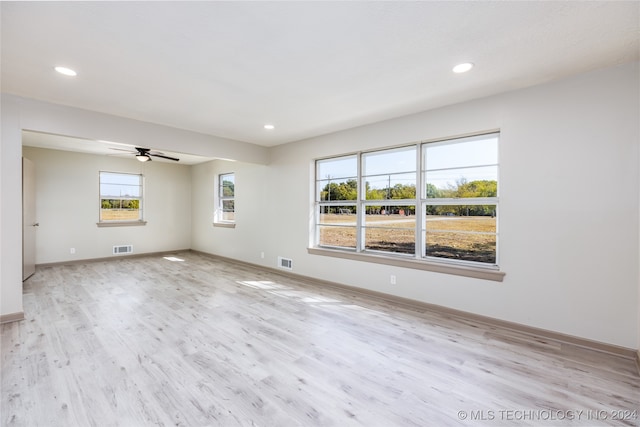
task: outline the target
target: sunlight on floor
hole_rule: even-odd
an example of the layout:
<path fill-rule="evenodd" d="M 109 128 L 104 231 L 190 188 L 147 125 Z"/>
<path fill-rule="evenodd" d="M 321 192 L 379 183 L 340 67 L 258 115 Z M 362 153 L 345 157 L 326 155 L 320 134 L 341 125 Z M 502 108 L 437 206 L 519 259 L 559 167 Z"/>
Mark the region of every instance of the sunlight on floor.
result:
<path fill-rule="evenodd" d="M 342 303 L 342 301 L 318 295 L 314 295 L 307 292 L 292 289 L 291 287 L 270 281 L 237 281 L 237 283 L 246 286 L 267 291 L 271 294 L 287 298 L 296 298 L 303 302 L 311 304 L 325 303 L 329 303 L 333 304 L 338 303 Z"/>
<path fill-rule="evenodd" d="M 267 290 L 272 289 L 282 289 L 286 287 L 270 281 L 237 281 L 239 284 L 259 289 L 263 289 Z"/>

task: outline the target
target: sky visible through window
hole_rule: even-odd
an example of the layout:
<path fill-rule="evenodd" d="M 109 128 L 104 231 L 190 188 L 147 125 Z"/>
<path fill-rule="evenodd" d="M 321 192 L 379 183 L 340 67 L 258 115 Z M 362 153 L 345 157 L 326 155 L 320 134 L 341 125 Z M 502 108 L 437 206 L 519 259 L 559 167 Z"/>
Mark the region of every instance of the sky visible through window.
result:
<path fill-rule="evenodd" d="M 141 197 L 141 176 L 134 174 L 127 174 L 104 172 L 100 172 L 100 193 L 102 198 L 107 198 L 111 197 L 115 198 L 126 197 L 138 198 Z"/>
<path fill-rule="evenodd" d="M 425 157 L 423 164 L 427 171 L 426 181 L 440 189 L 446 189 L 455 188 L 460 181 L 497 180 L 498 145 L 498 135 L 493 134 L 433 143 L 425 144 L 423 151 Z M 403 172 L 414 172 L 410 174 L 395 175 L 393 182 L 408 185 L 415 184 L 416 159 L 414 146 L 391 150 L 386 150 L 364 153 L 363 175 L 372 188 L 386 188 L 387 179 L 366 179 L 366 177 L 375 175 L 396 174 Z M 337 159 L 330 159 L 318 162 L 317 172 L 319 180 L 344 181 L 357 178 L 357 155 Z"/>

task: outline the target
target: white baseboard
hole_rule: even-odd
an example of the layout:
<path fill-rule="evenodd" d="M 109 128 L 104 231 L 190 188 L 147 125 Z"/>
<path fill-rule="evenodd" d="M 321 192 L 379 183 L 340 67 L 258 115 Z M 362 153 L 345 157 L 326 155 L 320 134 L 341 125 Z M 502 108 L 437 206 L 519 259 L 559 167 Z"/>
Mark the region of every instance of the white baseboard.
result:
<path fill-rule="evenodd" d="M 9 323 L 24 320 L 24 312 L 15 312 L 17 313 L 13 313 L 2 315 L 0 315 L 0 324 Z"/>

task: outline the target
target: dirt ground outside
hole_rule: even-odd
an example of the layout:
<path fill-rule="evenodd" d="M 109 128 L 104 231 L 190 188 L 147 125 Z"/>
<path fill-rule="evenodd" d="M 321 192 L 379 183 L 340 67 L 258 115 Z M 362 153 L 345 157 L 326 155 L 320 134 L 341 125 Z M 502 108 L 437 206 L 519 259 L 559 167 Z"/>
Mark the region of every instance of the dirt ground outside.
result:
<path fill-rule="evenodd" d="M 426 256 L 489 263 L 496 263 L 496 218 L 480 216 L 476 217 L 426 216 Z M 415 216 L 395 215 L 367 215 L 365 221 L 365 249 L 399 253 L 414 254 L 415 242 Z M 322 225 L 320 231 L 320 245 L 325 246 L 333 246 L 351 248 L 356 248 L 356 215 L 324 214 L 322 218 Z"/>

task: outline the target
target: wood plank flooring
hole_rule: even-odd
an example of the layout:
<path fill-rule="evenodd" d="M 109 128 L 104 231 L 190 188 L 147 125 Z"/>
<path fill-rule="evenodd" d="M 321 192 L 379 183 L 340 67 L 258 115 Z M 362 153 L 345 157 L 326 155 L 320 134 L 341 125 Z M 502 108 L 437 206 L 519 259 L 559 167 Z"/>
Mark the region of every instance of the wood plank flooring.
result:
<path fill-rule="evenodd" d="M 319 286 L 270 272 L 216 260 L 190 251 L 174 255 L 184 261 L 173 261 L 157 256 L 41 268 L 25 284 L 25 321 L 1 326 L 1 426 L 440 426 L 600 426 L 640 424 L 640 379 L 631 360 L 455 318 L 413 307 L 400 306 L 360 294 Z"/>

